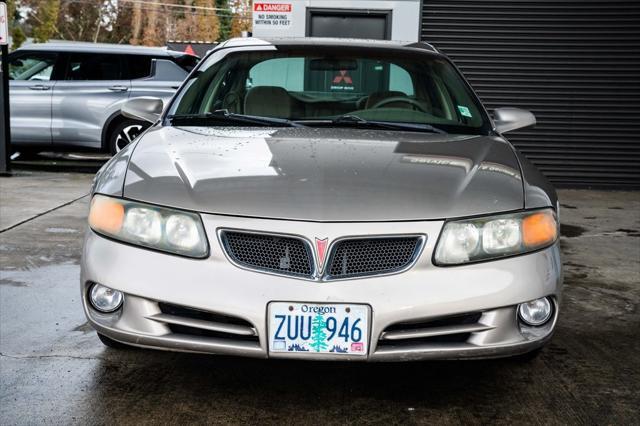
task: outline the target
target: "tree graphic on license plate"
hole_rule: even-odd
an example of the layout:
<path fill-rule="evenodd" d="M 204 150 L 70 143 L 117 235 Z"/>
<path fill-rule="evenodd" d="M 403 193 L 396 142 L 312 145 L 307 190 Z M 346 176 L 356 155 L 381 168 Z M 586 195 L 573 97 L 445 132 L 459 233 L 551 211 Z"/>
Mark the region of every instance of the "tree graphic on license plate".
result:
<path fill-rule="evenodd" d="M 310 347 L 319 353 L 321 350 L 325 350 L 328 346 L 326 342 L 326 338 L 327 336 L 325 332 L 326 322 L 322 315 L 317 315 L 313 318 L 312 325 L 312 333 Z"/>

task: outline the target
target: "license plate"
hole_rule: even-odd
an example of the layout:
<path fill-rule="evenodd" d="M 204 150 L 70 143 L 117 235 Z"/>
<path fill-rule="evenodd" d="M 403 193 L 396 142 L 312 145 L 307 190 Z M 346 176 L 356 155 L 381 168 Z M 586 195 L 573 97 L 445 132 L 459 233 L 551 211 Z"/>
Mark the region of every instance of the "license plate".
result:
<path fill-rule="evenodd" d="M 368 347 L 369 317 L 369 307 L 365 305 L 274 302 L 269 305 L 269 350 L 274 353 L 319 354 L 366 356 Z"/>

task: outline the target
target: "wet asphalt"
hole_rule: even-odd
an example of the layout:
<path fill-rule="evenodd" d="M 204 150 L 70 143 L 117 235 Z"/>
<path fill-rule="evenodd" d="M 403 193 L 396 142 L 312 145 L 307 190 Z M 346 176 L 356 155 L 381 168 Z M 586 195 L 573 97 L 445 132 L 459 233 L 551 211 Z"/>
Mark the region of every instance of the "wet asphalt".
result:
<path fill-rule="evenodd" d="M 382 364 L 319 363 L 245 359 L 141 350 L 117 350 L 104 348 L 84 318 L 79 299 L 79 261 L 88 200 L 81 195 L 89 188 L 90 174 L 56 175 L 29 171 L 0 181 L 1 224 L 0 243 L 0 424 L 174 424 L 201 423 L 267 424 L 278 423 L 313 424 L 458 424 L 462 423 L 587 424 L 640 424 L 640 192 L 560 191 L 565 275 L 565 292 L 556 335 L 536 359 Z M 45 187 L 47 196 L 37 194 Z"/>

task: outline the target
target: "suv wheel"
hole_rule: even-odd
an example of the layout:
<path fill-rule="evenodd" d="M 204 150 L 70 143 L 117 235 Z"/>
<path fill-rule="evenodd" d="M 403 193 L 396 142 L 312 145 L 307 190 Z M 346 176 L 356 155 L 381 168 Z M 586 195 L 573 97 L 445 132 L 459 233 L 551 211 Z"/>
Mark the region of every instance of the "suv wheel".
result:
<path fill-rule="evenodd" d="M 130 143 L 141 133 L 145 130 L 147 126 L 139 121 L 131 120 L 124 120 L 117 125 L 109 136 L 109 150 L 112 155 L 116 154 Z"/>

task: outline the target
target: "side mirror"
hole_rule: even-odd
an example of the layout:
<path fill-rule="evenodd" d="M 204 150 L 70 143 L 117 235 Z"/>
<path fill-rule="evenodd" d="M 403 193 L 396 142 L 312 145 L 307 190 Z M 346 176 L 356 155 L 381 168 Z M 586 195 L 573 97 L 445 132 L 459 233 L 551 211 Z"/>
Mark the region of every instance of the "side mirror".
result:
<path fill-rule="evenodd" d="M 163 101 L 160 99 L 152 97 L 140 97 L 131 99 L 125 102 L 121 108 L 121 112 L 125 117 L 154 123 L 159 119 L 163 109 Z"/>
<path fill-rule="evenodd" d="M 494 121 L 496 129 L 499 133 L 504 133 L 523 128 L 534 126 L 536 123 L 536 118 L 531 112 L 522 109 L 509 107 L 504 107 L 494 109 Z"/>

